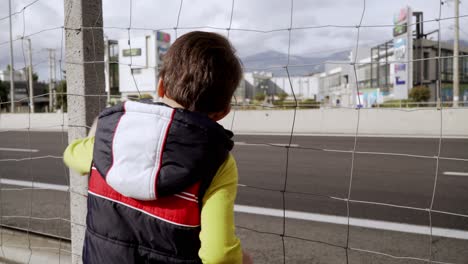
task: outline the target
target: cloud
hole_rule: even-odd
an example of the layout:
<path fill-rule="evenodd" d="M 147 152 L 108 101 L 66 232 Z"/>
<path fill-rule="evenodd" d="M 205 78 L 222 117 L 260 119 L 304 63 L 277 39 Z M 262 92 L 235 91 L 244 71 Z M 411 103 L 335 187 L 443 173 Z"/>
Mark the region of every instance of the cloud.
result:
<path fill-rule="evenodd" d="M 359 23 L 363 9 L 363 0 L 294 0 L 292 28 L 305 28 L 300 30 L 292 30 L 290 40 L 288 30 L 291 22 L 291 2 L 283 0 L 235 0 L 229 37 L 242 57 L 268 50 L 272 50 L 287 53 L 289 44 L 291 54 L 301 56 L 315 56 L 333 52 L 351 49 L 356 44 L 357 30 L 355 26 Z M 103 0 L 103 16 L 106 35 L 111 38 L 126 38 L 131 19 L 132 35 L 142 35 L 153 29 L 163 29 L 174 38 L 181 1 L 155 0 Z M 46 81 L 48 74 L 46 48 L 55 48 L 59 60 L 62 46 L 62 29 L 46 30 L 63 25 L 64 11 L 63 0 L 40 0 L 24 11 L 25 24 L 23 21 L 23 12 L 13 17 L 13 37 L 20 35 L 41 32 L 31 37 L 33 45 L 33 60 L 41 79 Z M 393 14 L 406 5 L 412 6 L 414 10 L 423 11 L 425 20 L 436 19 L 439 14 L 439 0 L 395 0 L 391 1 L 366 1 L 366 9 L 362 25 L 368 26 L 360 29 L 360 45 L 374 45 L 392 39 L 392 27 L 367 27 L 373 25 L 391 25 L 393 21 Z M 202 29 L 227 35 L 231 17 L 231 1 L 207 0 L 184 0 L 180 14 L 178 35 L 200 27 L 209 27 Z M 23 49 L 20 41 L 15 41 L 14 46 L 15 69 L 24 67 Z M 453 19 L 441 21 L 442 39 L 450 39 L 453 34 Z M 4 69 L 9 62 L 8 43 L 0 46 L 0 68 Z M 8 19 L 0 21 L 0 43 L 7 42 L 9 38 Z M 442 7 L 442 17 L 453 17 L 453 6 L 445 3 Z M 15 0 L 13 11 L 19 10 L 33 0 Z M 439 27 L 437 22 L 427 22 L 424 30 L 428 32 Z M 468 18 L 460 18 L 461 29 L 468 32 L 467 24 Z M 460 15 L 468 15 L 468 6 L 461 5 Z M 3 7 L 0 11 L 0 18 L 8 15 L 8 9 Z M 468 39 L 468 33 L 460 33 L 461 39 Z M 271 31 L 275 32 L 258 32 L 256 31 Z M 130 15 L 130 2 L 132 6 Z"/>

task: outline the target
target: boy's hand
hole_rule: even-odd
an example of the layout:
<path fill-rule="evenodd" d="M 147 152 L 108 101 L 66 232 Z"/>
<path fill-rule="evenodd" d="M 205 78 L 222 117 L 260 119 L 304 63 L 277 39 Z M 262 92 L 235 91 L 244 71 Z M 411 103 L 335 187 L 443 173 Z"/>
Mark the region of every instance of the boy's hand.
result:
<path fill-rule="evenodd" d="M 88 136 L 89 137 L 91 137 L 95 136 L 97 126 L 98 118 L 97 116 L 94 120 L 92 125 L 89 131 Z"/>
<path fill-rule="evenodd" d="M 251 256 L 245 251 L 243 251 L 243 262 L 241 263 L 246 264 L 253 264 L 253 261 Z"/>

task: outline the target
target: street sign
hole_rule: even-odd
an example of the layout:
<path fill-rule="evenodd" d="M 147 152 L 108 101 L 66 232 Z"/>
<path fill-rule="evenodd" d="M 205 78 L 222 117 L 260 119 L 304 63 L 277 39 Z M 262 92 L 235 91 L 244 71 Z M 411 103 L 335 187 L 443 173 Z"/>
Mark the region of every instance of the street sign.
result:
<path fill-rule="evenodd" d="M 409 91 L 412 87 L 412 55 L 413 51 L 412 44 L 412 25 L 411 27 L 412 12 L 410 7 L 407 7 L 400 10 L 394 17 L 394 27 L 393 31 L 394 39 L 393 41 L 394 45 L 393 49 L 394 59 L 393 67 L 394 71 L 393 90 L 394 99 L 408 99 L 408 95 Z"/>

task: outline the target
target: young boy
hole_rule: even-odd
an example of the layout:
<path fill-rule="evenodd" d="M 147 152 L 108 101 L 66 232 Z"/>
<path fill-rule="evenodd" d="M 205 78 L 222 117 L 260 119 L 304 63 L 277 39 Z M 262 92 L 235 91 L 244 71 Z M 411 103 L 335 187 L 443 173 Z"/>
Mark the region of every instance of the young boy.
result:
<path fill-rule="evenodd" d="M 242 252 L 239 239 L 235 235 L 233 210 L 237 189 L 237 167 L 230 151 L 233 147 L 232 132 L 226 130 L 216 122 L 229 114 L 231 98 L 242 76 L 242 69 L 234 50 L 227 39 L 217 34 L 204 32 L 192 32 L 178 38 L 165 55 L 158 85 L 158 94 L 162 99 L 162 103 L 149 104 L 129 102 L 106 109 L 99 115 L 95 136 L 73 141 L 64 152 L 64 161 L 69 167 L 83 174 L 90 172 L 88 203 L 87 226 L 83 255 L 83 263 L 252 263 L 250 257 Z"/>

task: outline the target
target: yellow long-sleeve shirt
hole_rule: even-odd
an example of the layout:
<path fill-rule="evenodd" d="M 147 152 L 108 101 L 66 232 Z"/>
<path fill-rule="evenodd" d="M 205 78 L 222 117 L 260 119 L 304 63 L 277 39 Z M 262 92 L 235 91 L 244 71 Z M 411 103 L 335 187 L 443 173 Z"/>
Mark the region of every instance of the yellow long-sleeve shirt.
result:
<path fill-rule="evenodd" d="M 201 230 L 200 235 L 201 247 L 199 251 L 199 256 L 204 264 L 217 263 L 242 263 L 242 252 L 239 239 L 235 236 L 234 213 L 234 202 L 236 197 L 237 191 L 238 174 L 235 160 L 230 153 L 227 159 L 221 166 L 212 181 L 203 198 L 201 217 Z M 89 173 L 93 155 L 94 137 L 87 137 L 89 138 L 78 139 L 72 142 L 67 148 L 64 153 L 64 161 L 67 166 L 81 174 L 85 174 Z"/>

